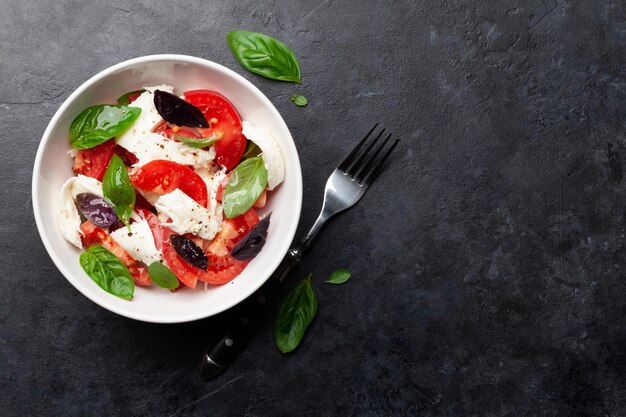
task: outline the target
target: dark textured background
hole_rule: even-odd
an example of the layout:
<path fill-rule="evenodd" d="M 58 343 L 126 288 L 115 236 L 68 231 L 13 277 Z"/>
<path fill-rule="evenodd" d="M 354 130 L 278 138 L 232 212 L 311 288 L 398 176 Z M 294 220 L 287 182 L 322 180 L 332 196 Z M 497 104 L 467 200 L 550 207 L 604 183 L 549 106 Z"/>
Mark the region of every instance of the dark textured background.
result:
<path fill-rule="evenodd" d="M 626 330 L 625 229 L 624 132 L 626 16 L 623 0 L 566 1 L 353 1 L 165 2 L 0 0 L 0 129 L 3 149 L 0 153 L 0 245 L 1 249 L 0 402 L 1 415 L 247 416 L 626 416 Z M 195 366 L 218 319 L 173 326 L 146 324 L 115 316 L 82 297 L 57 271 L 40 242 L 34 223 L 30 195 L 31 172 L 37 146 L 48 121 L 66 97 L 85 80 L 106 67 L 132 57 L 158 53 L 181 53 L 207 58 L 230 67 L 255 83 L 276 105 L 293 133 L 301 157 L 305 189 L 300 233 L 312 223 L 320 207 L 324 182 L 334 165 L 373 121 L 381 120 L 403 140 L 390 166 L 360 204 L 327 227 L 287 287 L 312 270 L 321 306 L 307 336 L 294 355 L 282 356 L 273 344 L 269 322 L 228 372 L 212 382 L 200 381 Z M 226 45 L 225 34 L 236 27 L 277 35 L 295 50 L 303 70 L 303 85 L 274 82 L 251 74 L 238 65 Z M 341 266 L 351 269 L 354 278 L 341 288 L 321 284 L 328 273 Z M 306 94 L 311 104 L 297 109 L 288 98 L 294 92 Z"/>

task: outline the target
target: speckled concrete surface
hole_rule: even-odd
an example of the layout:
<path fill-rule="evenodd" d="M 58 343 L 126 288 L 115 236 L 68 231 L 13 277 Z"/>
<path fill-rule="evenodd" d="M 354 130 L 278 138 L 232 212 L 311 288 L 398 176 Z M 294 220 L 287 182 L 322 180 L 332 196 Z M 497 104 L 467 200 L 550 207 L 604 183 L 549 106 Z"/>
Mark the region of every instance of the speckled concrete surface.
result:
<path fill-rule="evenodd" d="M 624 174 L 626 79 L 626 5 L 621 0 L 573 1 L 359 1 L 157 2 L 0 0 L 0 128 L 3 150 L 0 154 L 0 234 L 2 285 L 0 311 L 0 407 L 2 415 L 113 416 L 626 416 L 626 314 Z M 120 318 L 91 303 L 71 286 L 54 267 L 36 233 L 30 199 L 30 178 L 37 145 L 49 119 L 67 96 L 94 73 L 128 58 L 155 53 L 180 53 L 204 57 L 226 65 L 255 83 L 274 102 L 292 131 L 301 156 L 305 186 L 301 233 L 316 217 L 326 176 L 362 131 L 380 119 L 403 140 L 388 169 L 359 205 L 327 227 L 285 290 L 310 271 L 314 273 L 321 308 L 305 339 L 294 355 L 282 356 L 274 346 L 268 322 L 233 367 L 217 380 L 201 382 L 195 366 L 219 318 L 175 326 L 151 325 Z M 236 27 L 277 35 L 294 49 L 303 67 L 303 85 L 273 82 L 251 74 L 238 65 L 226 45 L 225 34 Z M 323 285 L 326 274 L 339 267 L 350 268 L 354 278 L 341 288 Z M 288 98 L 293 92 L 306 94 L 311 104 L 297 109 Z"/>

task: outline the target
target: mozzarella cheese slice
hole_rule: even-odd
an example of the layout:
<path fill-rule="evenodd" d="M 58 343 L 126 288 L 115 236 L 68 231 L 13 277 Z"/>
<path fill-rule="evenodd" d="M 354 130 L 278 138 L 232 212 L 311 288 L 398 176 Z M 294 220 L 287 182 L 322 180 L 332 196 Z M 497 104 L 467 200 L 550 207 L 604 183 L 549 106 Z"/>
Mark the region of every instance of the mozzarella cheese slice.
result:
<path fill-rule="evenodd" d="M 176 189 L 170 193 L 160 196 L 154 205 L 158 211 L 165 214 L 170 218 L 170 222 L 162 224 L 179 234 L 191 233 L 207 240 L 212 239 L 220 229 L 220 225 L 215 216 L 210 213 L 208 209 L 202 206 L 179 189 Z"/>
<path fill-rule="evenodd" d="M 58 225 L 62 233 L 66 240 L 81 249 L 82 247 L 80 227 L 81 223 L 81 218 L 75 203 L 77 195 L 81 193 L 91 193 L 103 197 L 102 184 L 96 179 L 79 174 L 75 177 L 68 179 L 63 185 L 61 191 L 61 207 L 58 218 Z"/>
<path fill-rule="evenodd" d="M 268 172 L 268 182 L 267 186 L 268 190 L 272 190 L 284 180 L 284 175 L 285 167 L 283 157 L 279 147 L 270 130 L 264 128 L 260 128 L 255 126 L 247 120 L 242 120 L 243 135 L 253 142 L 260 148 L 262 152 L 261 156 Z"/>
<path fill-rule="evenodd" d="M 128 227 L 122 227 L 110 233 L 110 236 L 132 257 L 148 266 L 152 263 L 162 260 L 161 253 L 156 249 L 154 238 L 148 223 L 144 218 L 130 224 L 130 231 Z"/>
<path fill-rule="evenodd" d="M 207 187 L 208 203 L 208 208 L 209 214 L 218 227 L 217 231 L 221 231 L 221 226 L 223 219 L 223 214 L 222 205 L 217 201 L 216 197 L 219 186 L 226 176 L 226 171 L 224 168 L 215 172 L 211 172 L 209 168 L 203 168 L 198 168 L 194 171 L 203 179 Z"/>
<path fill-rule="evenodd" d="M 167 138 L 157 133 L 149 132 L 143 132 L 132 140 L 126 140 L 122 146 L 126 149 L 134 154 L 140 160 L 132 167 L 139 167 L 153 160 L 169 160 L 184 165 L 190 165 L 196 167 L 207 166 L 215 157 L 215 152 L 212 146 L 209 150 L 196 149 L 179 142 Z"/>

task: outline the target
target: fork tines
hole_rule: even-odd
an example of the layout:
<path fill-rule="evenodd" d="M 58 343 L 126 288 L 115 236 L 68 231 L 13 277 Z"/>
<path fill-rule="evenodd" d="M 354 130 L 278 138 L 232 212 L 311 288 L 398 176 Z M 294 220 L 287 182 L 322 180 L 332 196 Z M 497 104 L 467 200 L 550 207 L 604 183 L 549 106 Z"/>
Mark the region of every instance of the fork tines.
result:
<path fill-rule="evenodd" d="M 385 132 L 384 128 L 376 135 L 374 139 L 369 141 L 364 151 L 360 151 L 377 128 L 380 123 L 376 123 L 374 126 L 341 163 L 338 168 L 353 179 L 358 181 L 361 184 L 371 184 L 379 173 L 384 163 L 398 143 L 400 139 L 396 139 L 385 151 L 383 151 L 393 134 L 389 133 L 373 152 L 372 150 L 383 136 Z"/>

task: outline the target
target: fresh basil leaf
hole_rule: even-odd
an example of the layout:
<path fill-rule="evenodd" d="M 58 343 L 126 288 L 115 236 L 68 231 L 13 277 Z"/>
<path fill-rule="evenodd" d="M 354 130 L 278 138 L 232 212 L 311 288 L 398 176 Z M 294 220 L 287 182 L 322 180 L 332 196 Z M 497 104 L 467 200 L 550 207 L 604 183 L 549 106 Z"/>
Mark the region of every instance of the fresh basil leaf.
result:
<path fill-rule="evenodd" d="M 242 161 L 250 158 L 255 157 L 260 155 L 262 151 L 261 150 L 253 141 L 248 140 L 246 149 L 241 159 Z"/>
<path fill-rule="evenodd" d="M 204 148 L 208 146 L 212 145 L 224 135 L 220 133 L 209 138 L 190 138 L 175 134 L 174 135 L 175 139 L 193 148 Z"/>
<path fill-rule="evenodd" d="M 227 218 L 234 218 L 244 213 L 251 208 L 266 187 L 267 183 L 268 173 L 262 158 L 258 157 L 254 157 L 241 162 L 233 171 L 225 188 L 222 199 L 224 212 Z"/>
<path fill-rule="evenodd" d="M 159 90 L 155 90 L 154 95 L 154 104 L 157 111 L 165 121 L 180 126 L 207 128 L 210 127 L 209 123 L 201 110 L 174 94 Z"/>
<path fill-rule="evenodd" d="M 302 95 L 296 94 L 292 94 L 291 96 L 291 100 L 295 103 L 294 104 L 300 107 L 303 107 L 307 105 L 308 103 L 308 101 L 306 97 Z"/>
<path fill-rule="evenodd" d="M 129 225 L 131 215 L 134 207 L 136 195 L 125 166 L 120 157 L 114 154 L 110 161 L 103 177 L 102 186 L 104 196 L 111 202 L 118 217 L 125 225 Z"/>
<path fill-rule="evenodd" d="M 120 105 L 124 106 L 128 106 L 130 103 L 130 96 L 143 94 L 142 93 L 146 91 L 142 89 L 138 90 L 136 90 L 128 92 L 124 94 L 117 98 L 117 103 Z"/>
<path fill-rule="evenodd" d="M 132 299 L 134 291 L 134 284 L 130 273 L 125 265 L 109 250 L 98 244 L 94 244 L 81 254 L 79 260 L 80 264 L 83 269 L 92 280 L 105 291 L 111 294 L 124 299 Z"/>
<path fill-rule="evenodd" d="M 82 111 L 73 121 L 70 127 L 69 135 L 71 147 L 78 149 L 90 149 L 106 141 L 111 138 L 120 134 L 130 127 L 139 116 L 141 112 L 141 108 L 115 105 L 94 105 Z"/>
<path fill-rule="evenodd" d="M 148 274 L 152 281 L 158 286 L 162 288 L 171 289 L 176 289 L 179 285 L 179 281 L 175 275 L 168 267 L 157 261 L 151 263 L 148 269 Z"/>
<path fill-rule="evenodd" d="M 240 261 L 252 260 L 261 250 L 265 244 L 269 226 L 270 224 L 271 212 L 257 223 L 233 248 L 230 253 L 232 257 Z"/>
<path fill-rule="evenodd" d="M 338 285 L 342 284 L 346 282 L 351 278 L 351 272 L 345 269 L 339 269 L 331 274 L 326 282 L 327 283 Z"/>
<path fill-rule="evenodd" d="M 316 295 L 311 280 L 312 274 L 309 274 L 307 278 L 297 285 L 289 294 L 280 307 L 275 324 L 274 334 L 275 342 L 281 352 L 286 353 L 293 351 L 298 345 L 304 336 L 306 329 L 313 319 L 316 313 L 318 304 Z"/>
<path fill-rule="evenodd" d="M 227 37 L 228 44 L 238 62 L 243 66 L 252 72 L 271 79 L 282 81 L 287 81 L 301 83 L 301 72 L 299 63 L 293 51 L 286 45 L 282 42 L 274 38 L 264 34 L 241 30 L 228 32 Z"/>

